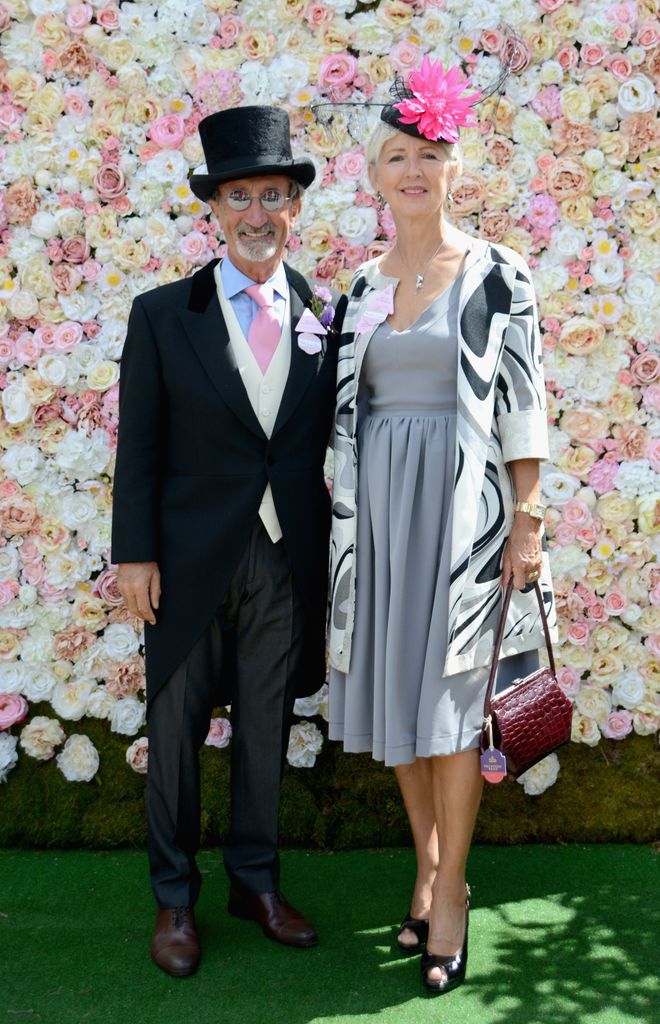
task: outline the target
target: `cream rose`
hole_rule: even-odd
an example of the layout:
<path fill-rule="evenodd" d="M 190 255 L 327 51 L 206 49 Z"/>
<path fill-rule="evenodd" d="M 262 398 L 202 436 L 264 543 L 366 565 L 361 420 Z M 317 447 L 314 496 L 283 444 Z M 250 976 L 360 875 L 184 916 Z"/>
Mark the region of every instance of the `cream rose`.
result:
<path fill-rule="evenodd" d="M 22 730 L 20 736 L 20 745 L 28 755 L 38 760 L 47 760 L 53 757 L 55 753 L 55 748 L 65 740 L 65 733 L 59 721 L 43 716 L 35 716 Z"/>
<path fill-rule="evenodd" d="M 98 770 L 100 761 L 98 753 L 91 740 L 86 735 L 74 734 L 68 738 L 62 751 L 56 758 L 58 767 L 68 781 L 82 781 L 87 782 L 92 779 Z"/>
<path fill-rule="evenodd" d="M 148 738 L 143 736 L 135 740 L 126 750 L 126 761 L 134 772 L 141 774 L 146 774 L 148 767 Z"/>
<path fill-rule="evenodd" d="M 307 721 L 295 724 L 291 727 L 287 755 L 287 761 L 294 767 L 313 767 L 323 744 L 323 737 L 317 726 L 312 722 Z"/>

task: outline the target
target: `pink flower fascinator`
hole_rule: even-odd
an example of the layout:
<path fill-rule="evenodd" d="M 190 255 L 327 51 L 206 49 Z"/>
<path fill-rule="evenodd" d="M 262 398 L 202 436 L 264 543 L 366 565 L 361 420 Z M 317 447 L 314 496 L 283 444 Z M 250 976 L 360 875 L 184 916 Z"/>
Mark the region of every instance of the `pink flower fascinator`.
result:
<path fill-rule="evenodd" d="M 472 107 L 481 97 L 481 91 L 465 92 L 465 76 L 457 65 L 445 71 L 441 61 L 434 62 L 426 55 L 420 68 L 411 72 L 405 83 L 400 79 L 395 82 L 391 92 L 400 101 L 386 106 L 381 115 L 383 120 L 405 132 L 423 137 L 431 141 L 443 140 L 455 144 L 459 139 L 459 126 L 474 126 L 477 122 Z"/>

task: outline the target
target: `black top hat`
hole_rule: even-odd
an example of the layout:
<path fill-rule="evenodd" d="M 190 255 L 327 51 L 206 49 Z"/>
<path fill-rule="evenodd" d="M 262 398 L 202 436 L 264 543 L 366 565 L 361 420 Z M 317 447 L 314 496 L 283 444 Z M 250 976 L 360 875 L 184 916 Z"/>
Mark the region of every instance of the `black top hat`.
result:
<path fill-rule="evenodd" d="M 271 174 L 281 174 L 290 177 L 306 188 L 315 178 L 315 166 L 308 158 L 292 159 L 289 115 L 283 110 L 267 106 L 244 106 L 217 112 L 203 119 L 198 126 L 207 165 L 208 174 L 193 174 L 189 182 L 191 190 L 204 202 L 211 197 L 220 183 L 240 178 Z"/>

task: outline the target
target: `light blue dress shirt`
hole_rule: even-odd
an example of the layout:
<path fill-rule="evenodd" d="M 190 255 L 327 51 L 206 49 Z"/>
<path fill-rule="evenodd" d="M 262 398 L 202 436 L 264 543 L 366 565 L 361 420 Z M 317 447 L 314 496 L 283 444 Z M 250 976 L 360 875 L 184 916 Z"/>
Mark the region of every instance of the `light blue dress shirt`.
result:
<path fill-rule="evenodd" d="M 257 283 L 245 275 L 235 267 L 228 255 L 224 256 L 220 266 L 222 284 L 226 298 L 230 301 L 245 337 L 247 338 L 251 323 L 259 308 L 257 304 L 250 296 L 245 293 L 244 289 Z M 274 311 L 281 328 L 283 324 L 288 293 L 288 284 L 283 263 L 281 261 L 275 272 L 267 281 L 274 289 Z"/>

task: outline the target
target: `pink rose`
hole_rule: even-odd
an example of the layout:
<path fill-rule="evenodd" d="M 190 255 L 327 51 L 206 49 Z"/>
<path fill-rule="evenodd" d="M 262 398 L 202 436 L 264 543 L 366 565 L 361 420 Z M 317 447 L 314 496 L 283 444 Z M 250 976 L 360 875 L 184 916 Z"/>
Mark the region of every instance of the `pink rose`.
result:
<path fill-rule="evenodd" d="M 11 22 L 11 16 L 9 10 L 3 5 L 5 4 L 0 4 L 0 32 L 4 32 L 9 26 Z"/>
<path fill-rule="evenodd" d="M 637 18 L 636 3 L 619 3 L 608 8 L 608 17 L 619 25 L 633 25 Z"/>
<path fill-rule="evenodd" d="M 621 739 L 630 733 L 632 729 L 633 716 L 631 712 L 626 710 L 612 711 L 601 728 L 602 735 L 609 739 Z"/>
<path fill-rule="evenodd" d="M 504 40 L 504 35 L 500 30 L 494 29 L 487 29 L 482 31 L 479 40 L 479 48 L 483 49 L 486 53 L 493 54 L 499 54 L 501 50 Z"/>
<path fill-rule="evenodd" d="M 22 361 L 25 365 L 32 365 L 38 361 L 41 353 L 41 348 L 34 335 L 29 332 L 25 332 L 17 339 L 16 346 L 16 357 Z"/>
<path fill-rule="evenodd" d="M 587 646 L 589 639 L 589 626 L 585 620 L 579 620 L 570 624 L 567 631 L 567 636 L 570 643 L 579 646 Z"/>
<path fill-rule="evenodd" d="M 642 390 L 643 404 L 653 409 L 660 409 L 660 383 L 655 383 L 650 385 Z"/>
<path fill-rule="evenodd" d="M 62 258 L 68 263 L 79 264 L 84 262 L 90 255 L 90 245 L 84 237 L 77 236 L 63 241 L 61 247 Z"/>
<path fill-rule="evenodd" d="M 366 166 L 366 161 L 364 155 L 358 151 L 350 151 L 340 155 L 336 158 L 335 169 L 336 177 L 344 181 L 354 181 L 359 179 L 364 173 Z"/>
<path fill-rule="evenodd" d="M 596 461 L 589 471 L 588 478 L 588 485 L 598 494 L 602 494 L 614 490 L 619 470 L 619 463 L 614 459 L 606 457 Z"/>
<path fill-rule="evenodd" d="M 90 105 L 86 96 L 82 89 L 77 86 L 68 90 L 64 96 L 65 111 L 70 116 L 78 118 L 88 115 L 91 111 Z"/>
<path fill-rule="evenodd" d="M 221 17 L 219 31 L 220 45 L 224 48 L 229 48 L 234 45 L 244 30 L 245 26 L 243 21 L 240 17 L 230 14 Z"/>
<path fill-rule="evenodd" d="M 0 694 L 0 730 L 7 730 L 13 725 L 19 723 L 26 717 L 28 709 L 28 704 L 23 696 L 16 694 Z"/>
<path fill-rule="evenodd" d="M 581 47 L 580 56 L 583 62 L 589 66 L 595 66 L 601 63 L 607 55 L 607 51 L 599 44 L 590 44 L 586 43 Z"/>
<path fill-rule="evenodd" d="M 124 174 L 121 169 L 111 164 L 103 164 L 99 169 L 94 180 L 94 187 L 100 199 L 107 202 L 117 199 L 123 193 L 126 184 Z"/>
<path fill-rule="evenodd" d="M 647 637 L 645 647 L 653 657 L 660 658 L 660 634 L 652 634 Z"/>
<path fill-rule="evenodd" d="M 72 321 L 65 321 L 59 324 L 54 333 L 54 350 L 61 352 L 69 352 L 81 342 L 83 335 L 83 330 L 79 323 Z"/>
<path fill-rule="evenodd" d="M 97 11 L 96 16 L 96 20 L 105 30 L 109 32 L 118 30 L 120 26 L 119 13 L 119 9 L 112 4 L 109 4 Z"/>
<path fill-rule="evenodd" d="M 115 570 L 111 569 L 106 569 L 101 572 L 95 582 L 94 587 L 95 592 L 107 605 L 114 606 L 118 606 L 122 603 L 123 599 L 117 585 L 117 574 Z"/>
<path fill-rule="evenodd" d="M 580 690 L 580 676 L 573 667 L 563 666 L 557 670 L 557 680 L 558 684 L 565 694 L 570 697 L 574 697 Z"/>
<path fill-rule="evenodd" d="M 400 72 L 404 73 L 416 67 L 419 62 L 419 47 L 409 39 L 404 39 L 394 46 L 389 55 L 390 61 L 395 69 Z"/>
<path fill-rule="evenodd" d="M 130 767 L 136 772 L 140 774 L 146 774 L 148 769 L 148 738 L 143 736 L 138 738 L 127 748 L 126 755 L 126 760 Z"/>
<path fill-rule="evenodd" d="M 582 501 L 576 498 L 573 498 L 563 506 L 562 513 L 565 522 L 574 525 L 583 525 L 591 522 L 591 513 L 589 507 Z"/>
<path fill-rule="evenodd" d="M 349 85 L 355 76 L 358 68 L 357 59 L 351 55 L 344 53 L 336 53 L 322 58 L 319 69 L 318 80 L 319 86 L 323 88 L 340 88 Z"/>
<path fill-rule="evenodd" d="M 660 472 L 660 438 L 656 437 L 651 437 L 648 442 L 645 452 L 645 456 L 650 462 L 652 467 L 656 472 Z"/>
<path fill-rule="evenodd" d="M 220 748 L 228 746 L 232 733 L 232 728 L 230 722 L 226 719 L 221 717 L 211 718 L 209 732 L 204 744 Z"/>
<path fill-rule="evenodd" d="M 551 13 L 557 10 L 563 6 L 566 0 L 538 0 L 539 7 L 546 13 Z"/>
<path fill-rule="evenodd" d="M 50 271 L 53 282 L 58 293 L 65 295 L 71 295 L 77 288 L 82 280 L 82 275 L 77 266 L 67 263 L 63 263 L 51 266 Z"/>
<path fill-rule="evenodd" d="M 66 15 L 66 23 L 70 30 L 75 34 L 80 34 L 84 32 L 91 21 L 93 14 L 93 10 L 91 6 L 84 3 L 80 3 L 68 8 Z"/>
<path fill-rule="evenodd" d="M 507 36 L 500 50 L 500 55 L 503 63 L 511 62 L 509 66 L 512 74 L 519 74 L 526 70 L 531 61 L 531 52 L 527 43 L 519 36 L 514 39 L 509 36 Z"/>
<path fill-rule="evenodd" d="M 604 606 L 608 615 L 619 615 L 629 604 L 628 600 L 623 592 L 615 587 L 606 592 L 603 599 Z"/>
<path fill-rule="evenodd" d="M 177 114 L 167 114 L 157 119 L 151 126 L 149 130 L 149 135 L 150 139 L 163 149 L 172 150 L 179 149 L 185 138 L 185 125 L 183 117 Z"/>
<path fill-rule="evenodd" d="M 660 39 L 660 33 L 658 29 L 658 24 L 656 20 L 649 18 L 641 22 L 637 28 L 636 41 L 637 45 L 646 50 L 653 49 Z"/>
<path fill-rule="evenodd" d="M 619 81 L 625 81 L 631 76 L 633 67 L 629 58 L 623 54 L 618 54 L 611 57 L 607 62 L 608 71 Z"/>
<path fill-rule="evenodd" d="M 576 47 L 569 43 L 565 43 L 556 51 L 554 59 L 559 63 L 564 71 L 571 71 L 578 64 L 579 54 Z"/>
<path fill-rule="evenodd" d="M 650 351 L 646 351 L 636 356 L 632 361 L 630 365 L 630 369 L 634 379 L 639 384 L 648 384 L 654 382 L 658 377 L 660 373 L 660 357 L 657 353 Z"/>
<path fill-rule="evenodd" d="M 312 28 L 316 28 L 320 25 L 332 19 L 333 13 L 330 9 L 320 3 L 312 3 L 306 8 L 305 17 Z"/>
<path fill-rule="evenodd" d="M 581 527 L 576 531 L 576 540 L 587 550 L 592 548 L 598 537 L 598 530 L 595 525 L 591 524 L 590 525 Z"/>
<path fill-rule="evenodd" d="M 530 103 L 530 105 L 535 112 L 549 124 L 562 115 L 560 99 L 561 91 L 557 85 L 551 85 L 543 88 L 534 96 Z"/>
<path fill-rule="evenodd" d="M 20 124 L 22 116 L 18 108 L 11 103 L 7 103 L 0 104 L 0 128 L 4 131 L 9 132 Z"/>
<path fill-rule="evenodd" d="M 19 583 L 15 580 L 9 580 L 7 581 L 0 581 L 0 607 L 4 607 L 14 599 L 18 593 L 19 589 Z"/>
<path fill-rule="evenodd" d="M 209 254 L 206 236 L 202 232 L 196 231 L 191 231 L 187 235 L 183 236 L 179 244 L 179 248 L 182 254 L 192 263 L 199 264 L 207 262 Z"/>
<path fill-rule="evenodd" d="M 527 210 L 526 216 L 532 226 L 538 228 L 548 231 L 559 221 L 559 208 L 557 203 L 551 196 L 544 194 L 540 194 L 532 197 Z"/>
<path fill-rule="evenodd" d="M 566 546 L 570 544 L 575 540 L 576 534 L 576 530 L 574 526 L 566 523 L 560 523 L 557 527 L 554 533 L 554 539 L 557 545 L 562 546 Z"/>

